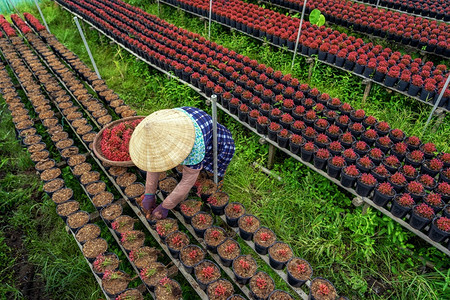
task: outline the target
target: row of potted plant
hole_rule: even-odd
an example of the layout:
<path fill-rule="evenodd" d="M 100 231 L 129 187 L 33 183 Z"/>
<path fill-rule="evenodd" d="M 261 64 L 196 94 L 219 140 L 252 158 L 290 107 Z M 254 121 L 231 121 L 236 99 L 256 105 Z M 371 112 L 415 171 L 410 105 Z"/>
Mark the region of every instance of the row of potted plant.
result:
<path fill-rule="evenodd" d="M 408 0 L 404 1 L 396 0 L 380 0 L 378 4 L 379 6 L 384 7 L 391 8 L 428 17 L 446 21 L 450 21 L 450 7 L 448 3 L 444 1 L 424 0 Z M 377 4 L 377 0 L 361 0 L 362 2 L 372 4 Z"/>
<path fill-rule="evenodd" d="M 449 37 L 448 33 L 450 28 L 447 23 L 410 15 L 403 13 L 390 11 L 348 1 L 333 0 L 335 1 L 313 0 L 306 3 L 306 13 L 310 12 L 314 9 L 319 9 L 325 17 L 329 21 L 340 25 L 353 28 L 354 30 L 364 32 L 398 42 L 416 47 L 420 49 L 424 48 L 429 52 L 450 56 L 450 52 Z M 303 1 L 299 0 L 270 0 L 270 2 L 289 8 L 293 8 L 300 11 L 302 10 Z M 446 9 L 450 12 L 450 6 Z"/>
<path fill-rule="evenodd" d="M 134 289 L 126 289 L 128 285 L 128 280 L 119 280 L 119 278 L 129 278 L 128 274 L 118 270 L 119 260 L 115 254 L 107 252 L 107 242 L 100 237 L 100 227 L 90 222 L 88 213 L 79 210 L 80 204 L 73 199 L 73 190 L 65 186 L 64 181 L 61 177 L 61 171 L 50 157 L 38 157 L 33 154 L 45 151 L 46 145 L 38 136 L 36 128 L 32 126 L 24 128 L 19 124 L 27 121 L 24 117 L 20 122 L 15 122 L 18 131 L 19 137 L 23 137 L 22 141 L 32 156 L 37 171 L 44 183 L 44 189 L 50 196 L 57 206 L 57 212 L 75 235 L 76 240 L 82 245 L 82 252 L 98 275 L 99 268 L 107 268 L 106 274 L 102 279 L 102 287 L 108 295 L 115 295 L 117 290 L 118 298 L 133 295 L 138 299 L 143 299 L 142 294 Z M 8 104 L 9 109 L 15 118 L 29 114 L 19 95 L 15 92 L 14 85 L 3 67 L 0 72 L 1 84 L 0 89 Z M 65 133 L 60 125 L 45 121 L 52 119 L 48 102 L 37 88 L 29 99 L 40 120 L 52 138 L 58 133 Z M 6 46 L 3 39 L 0 47 L 8 62 L 15 61 L 13 71 L 19 70 L 17 76 L 26 92 L 37 86 L 33 81 L 20 81 L 26 74 L 31 75 L 23 63 L 18 63 L 19 57 L 10 44 Z M 62 148 L 57 147 L 60 153 L 64 153 Z M 38 66 L 33 66 L 33 70 L 38 71 Z M 15 41 L 20 42 L 20 38 Z M 27 119 L 30 124 L 31 119 Z M 3 94 L 6 90 L 7 94 Z"/>
<path fill-rule="evenodd" d="M 413 61 L 409 55 L 402 55 L 398 52 L 393 52 L 388 48 L 383 49 L 379 44 L 374 47 L 371 43 L 365 44 L 359 39 L 334 31 L 329 28 L 311 26 L 307 21 L 299 41 L 299 51 L 305 55 L 318 55 L 319 59 L 346 69 L 360 75 L 370 78 L 387 86 L 402 91 L 407 91 L 410 96 L 420 96 L 422 100 L 434 102 L 437 98 L 437 94 L 443 87 L 445 80 L 446 69 L 445 65 L 439 65 L 436 70 L 431 61 L 424 66 L 419 58 Z M 223 13 L 227 11 L 224 7 L 220 7 L 218 3 L 217 13 L 213 13 L 213 19 L 258 37 L 265 37 L 274 44 L 287 47 L 293 50 L 297 34 L 285 29 L 276 29 L 261 33 L 261 27 L 266 28 L 272 24 L 265 26 L 259 24 L 258 16 L 250 21 L 245 21 L 245 25 L 235 21 L 234 26 L 229 17 L 220 17 Z M 168 1 L 175 5 L 180 5 L 190 11 L 193 4 L 186 5 L 175 0 Z M 231 16 L 240 15 L 237 11 L 227 13 Z M 445 107 L 450 106 L 446 101 L 439 106 Z M 245 17 L 253 12 L 253 9 L 250 13 L 240 14 Z M 229 10 L 235 10 L 235 6 L 230 6 Z M 286 21 L 279 26 L 290 23 Z M 252 29 L 253 23 L 257 24 Z M 423 73 L 422 66 L 425 68 Z"/>
<path fill-rule="evenodd" d="M 390 144 L 392 145 L 391 141 L 387 141 L 388 146 Z M 214 84 L 211 86 L 210 90 L 212 90 L 212 87 L 214 87 Z M 347 118 L 348 120 L 346 121 L 347 123 L 346 124 L 348 124 L 349 121 L 348 121 L 349 120 L 348 117 Z M 379 123 L 385 125 L 389 127 L 387 124 L 384 124 L 384 123 Z M 404 135 L 402 132 L 400 132 L 400 135 Z M 251 97 L 253 95 L 249 94 L 250 95 L 250 98 L 249 99 L 251 99 Z M 368 132 L 373 132 L 374 130 L 372 130 Z M 364 112 L 362 112 L 363 116 L 364 116 Z M 431 144 L 430 147 L 434 147 Z M 231 67 L 231 70 L 233 70 L 233 68 Z M 312 114 L 315 114 L 313 111 Z M 363 128 L 362 126 L 359 127 Z M 363 138 L 365 135 L 363 135 Z M 314 119 L 312 121 L 314 121 Z M 357 126 L 358 124 L 356 124 Z M 385 137 L 384 139 L 386 139 Z M 404 152 L 403 154 L 405 154 Z M 317 95 L 314 95 L 317 96 Z M 381 147 L 381 146 L 378 146 Z M 175 70 L 176 71 L 176 70 Z M 181 70 L 180 70 L 181 71 Z M 192 72 L 192 71 L 191 71 Z M 176 72 L 177 73 L 177 72 Z M 180 72 L 181 73 L 181 72 Z M 241 78 L 241 77 L 240 77 Z M 248 79 L 247 79 L 248 80 Z M 348 105 L 347 106 L 348 106 Z M 341 118 L 342 119 L 342 118 Z M 381 126 L 381 125 L 380 125 Z M 356 128 L 356 127 L 355 127 Z M 409 140 L 409 139 L 408 139 Z"/>
<path fill-rule="evenodd" d="M 364 55 L 365 59 L 359 58 L 357 52 L 348 53 L 349 57 L 345 57 L 347 53 L 344 48 L 336 55 L 331 56 L 334 62 L 347 68 L 352 68 L 358 73 L 364 73 L 368 76 L 374 73 L 374 80 L 384 83 L 389 86 L 396 84 L 397 90 L 406 91 L 411 95 L 419 95 L 424 100 L 430 100 L 434 101 L 438 96 L 439 89 L 443 88 L 444 78 L 441 74 L 447 69 L 444 65 L 439 65 L 437 70 L 433 71 L 436 74 L 435 79 L 431 78 L 426 79 L 425 82 L 421 79 L 421 75 L 417 74 L 420 58 L 411 63 L 411 70 L 404 66 L 408 63 L 404 58 L 398 66 L 388 64 L 393 63 L 391 58 L 388 62 L 384 61 L 378 62 L 373 57 L 366 65 L 365 60 L 368 56 Z M 447 90 L 439 105 L 443 107 L 450 106 L 450 101 L 448 101 L 450 94 L 450 90 Z M 420 73 L 424 76 L 430 76 L 431 67 L 428 62 Z M 325 60 L 329 60 L 330 54 L 326 52 L 319 50 L 319 59 Z M 398 60 L 398 56 L 394 53 L 395 55 Z"/>

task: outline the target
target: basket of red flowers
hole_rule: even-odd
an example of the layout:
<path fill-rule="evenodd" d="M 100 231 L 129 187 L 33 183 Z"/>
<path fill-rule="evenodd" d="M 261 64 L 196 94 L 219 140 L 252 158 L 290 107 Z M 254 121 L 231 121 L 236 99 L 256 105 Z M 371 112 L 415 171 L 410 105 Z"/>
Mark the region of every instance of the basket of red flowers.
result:
<path fill-rule="evenodd" d="M 133 116 L 114 121 L 108 124 L 99 131 L 95 137 L 93 143 L 93 150 L 96 156 L 102 161 L 113 166 L 129 167 L 134 165 L 129 154 L 129 143 L 132 134 L 137 125 L 146 117 L 142 116 Z"/>

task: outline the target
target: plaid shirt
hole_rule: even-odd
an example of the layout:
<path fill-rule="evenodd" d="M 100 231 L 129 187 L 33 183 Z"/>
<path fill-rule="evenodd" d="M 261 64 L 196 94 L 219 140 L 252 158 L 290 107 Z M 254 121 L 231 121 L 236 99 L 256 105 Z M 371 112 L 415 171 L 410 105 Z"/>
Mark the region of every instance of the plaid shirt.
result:
<path fill-rule="evenodd" d="M 213 124 L 212 117 L 205 112 L 199 109 L 191 107 L 180 107 L 185 111 L 195 120 L 202 130 L 205 144 L 205 157 L 201 163 L 194 165 L 190 165 L 187 167 L 194 169 L 199 169 L 203 168 L 210 172 L 214 172 L 213 141 Z M 223 177 L 228 166 L 234 154 L 235 150 L 234 141 L 230 132 L 226 127 L 218 123 L 217 128 L 218 156 L 218 176 Z"/>

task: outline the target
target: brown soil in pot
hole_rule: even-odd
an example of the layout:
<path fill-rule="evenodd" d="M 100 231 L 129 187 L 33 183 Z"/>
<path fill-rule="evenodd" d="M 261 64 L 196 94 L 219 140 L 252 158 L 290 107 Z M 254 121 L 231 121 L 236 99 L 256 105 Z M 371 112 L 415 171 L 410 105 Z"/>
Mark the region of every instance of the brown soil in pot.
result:
<path fill-rule="evenodd" d="M 64 158 L 68 158 L 77 155 L 79 152 L 79 148 L 75 146 L 71 146 L 66 148 L 62 150 L 61 151 L 61 156 Z"/>
<path fill-rule="evenodd" d="M 202 230 L 212 226 L 213 222 L 213 219 L 211 215 L 206 213 L 199 213 L 192 218 L 191 223 L 195 228 Z M 200 216 L 205 216 L 206 218 L 205 222 L 202 221 L 202 217 Z"/>
<path fill-rule="evenodd" d="M 53 193 L 52 197 L 52 201 L 56 203 L 57 204 L 59 204 L 69 200 L 73 195 L 73 190 L 69 188 L 63 188 Z"/>
<path fill-rule="evenodd" d="M 122 246 L 127 250 L 133 250 L 138 249 L 143 246 L 145 238 L 145 234 L 141 231 L 137 230 L 134 230 L 123 233 L 121 239 Z"/>
<path fill-rule="evenodd" d="M 39 118 L 42 120 L 46 119 L 51 118 L 55 115 L 53 111 L 49 110 L 45 111 L 43 111 L 39 114 Z"/>
<path fill-rule="evenodd" d="M 137 176 L 133 173 L 127 172 L 116 178 L 116 182 L 120 187 L 124 188 L 132 184 L 137 180 Z"/>
<path fill-rule="evenodd" d="M 105 85 L 100 85 L 102 86 L 95 86 L 94 89 L 97 93 L 104 91 L 108 89 Z"/>
<path fill-rule="evenodd" d="M 88 258 L 95 258 L 106 251 L 108 247 L 106 240 L 105 240 L 101 238 L 95 238 L 97 239 L 90 240 L 86 242 L 83 246 L 82 251 L 84 256 Z"/>
<path fill-rule="evenodd" d="M 16 124 L 15 125 L 15 126 L 18 130 L 22 130 L 30 127 L 33 126 L 34 123 L 30 120 L 26 120 L 21 122 L 20 122 Z"/>
<path fill-rule="evenodd" d="M 106 270 L 113 271 L 117 270 L 118 267 L 120 262 L 117 256 L 113 253 L 106 253 L 97 257 L 93 263 L 93 266 L 94 272 L 99 273 L 104 273 Z M 89 226 L 90 225 L 86 225 L 85 227 L 81 228 L 83 229 L 87 226 Z M 93 239 L 89 239 L 87 240 L 91 240 Z"/>
<path fill-rule="evenodd" d="M 226 233 L 224 229 L 220 227 L 210 227 L 205 231 L 204 238 L 205 242 L 209 245 L 214 247 L 219 245 L 220 244 L 227 238 Z"/>
<path fill-rule="evenodd" d="M 92 169 L 92 165 L 89 163 L 85 162 L 80 164 L 79 164 L 73 167 L 73 171 L 72 171 L 75 176 L 80 176 L 88 172 Z"/>
<path fill-rule="evenodd" d="M 182 299 L 182 291 L 180 286 L 179 283 L 173 280 L 169 280 L 164 286 L 160 284 L 158 284 L 155 288 L 155 296 L 157 299 L 170 300 L 177 300 Z"/>
<path fill-rule="evenodd" d="M 24 109 L 23 114 L 15 116 L 12 119 L 13 123 L 18 123 L 26 120 L 30 120 L 30 118 Z"/>
<path fill-rule="evenodd" d="M 152 286 L 156 286 L 162 278 L 167 277 L 168 273 L 168 271 L 164 265 L 158 262 L 153 262 L 148 266 L 149 270 L 154 270 L 156 271 L 153 275 L 148 278 L 142 278 L 142 275 L 141 277 L 142 279 L 147 285 Z"/>
<path fill-rule="evenodd" d="M 130 253 L 130 257 L 138 269 L 142 269 L 150 265 L 154 262 L 156 262 L 158 256 L 161 252 L 155 248 L 146 246 L 143 246 L 138 249 L 134 250 Z"/>
<path fill-rule="evenodd" d="M 110 123 L 111 121 L 112 123 L 112 116 L 108 115 L 104 115 L 104 116 L 98 118 L 97 121 L 99 124 L 103 126 Z"/>
<path fill-rule="evenodd" d="M 89 171 L 91 172 L 87 172 L 82 175 L 81 174 L 80 182 L 84 185 L 97 181 L 100 179 L 100 173 L 96 171 Z"/>
<path fill-rule="evenodd" d="M 292 258 L 293 254 L 291 249 L 288 244 L 282 242 L 278 242 L 269 248 L 269 255 L 274 259 L 279 262 L 286 262 Z"/>
<path fill-rule="evenodd" d="M 123 174 L 127 171 L 127 168 L 123 167 L 120 167 L 114 166 L 110 168 L 109 167 L 109 171 L 110 175 L 115 176 L 119 176 Z"/>
<path fill-rule="evenodd" d="M 201 261 L 205 258 L 205 251 L 200 248 L 191 245 L 187 247 L 186 247 L 180 251 L 180 258 L 183 263 L 188 267 L 192 267 Z M 191 255 L 193 256 L 188 255 L 194 250 L 196 251 L 197 255 Z"/>
<path fill-rule="evenodd" d="M 94 102 L 93 100 L 93 103 L 88 106 L 87 109 L 88 111 L 92 113 L 93 112 L 98 112 L 96 111 L 102 112 L 100 111 L 104 110 L 103 105 L 102 105 L 96 101 Z"/>
<path fill-rule="evenodd" d="M 249 284 L 252 291 L 255 295 L 261 298 L 266 299 L 274 289 L 275 288 L 274 283 L 271 277 L 265 273 L 261 272 L 259 272 L 251 278 Z M 266 287 L 261 289 L 256 283 L 259 278 L 266 280 L 267 284 Z"/>
<path fill-rule="evenodd" d="M 204 179 L 206 180 L 203 180 L 198 188 L 197 187 L 198 194 L 206 195 L 210 195 L 214 193 L 217 189 L 217 187 L 213 180 L 208 179 Z"/>
<path fill-rule="evenodd" d="M 270 230 L 266 228 L 262 227 L 261 228 L 257 230 L 257 231 L 254 235 L 253 239 L 255 243 L 264 247 L 267 247 L 273 244 L 276 240 L 276 235 Z M 260 238 L 262 234 L 268 234 L 270 235 L 269 238 L 265 237 L 264 240 Z"/>
<path fill-rule="evenodd" d="M 167 219 L 158 220 L 156 223 L 156 229 L 159 235 L 163 237 L 170 235 L 173 232 L 178 230 L 178 224 L 176 220 L 169 218 L 165 218 Z"/>
<path fill-rule="evenodd" d="M 232 284 L 228 280 L 222 279 L 220 279 L 208 285 L 207 290 L 208 298 L 211 300 L 227 300 L 234 292 L 234 288 Z M 216 288 L 219 286 L 225 287 L 226 290 L 224 294 L 220 293 L 216 295 Z"/>
<path fill-rule="evenodd" d="M 115 109 L 116 114 L 120 114 L 125 111 L 129 109 L 130 108 L 126 105 L 121 105 L 123 106 L 120 106 L 116 108 Z"/>
<path fill-rule="evenodd" d="M 92 198 L 93 204 L 97 207 L 101 207 L 111 203 L 114 199 L 114 195 L 111 193 L 107 191 L 104 191 L 99 193 Z"/>
<path fill-rule="evenodd" d="M 57 133 L 63 132 L 63 128 L 62 125 L 58 124 L 58 125 L 48 128 L 47 131 L 50 135 L 53 135 Z"/>
<path fill-rule="evenodd" d="M 69 201 L 58 205 L 57 208 L 57 213 L 62 216 L 67 216 L 73 213 L 74 212 L 79 210 L 79 206 L 80 206 L 79 202 L 75 201 Z"/>
<path fill-rule="evenodd" d="M 122 274 L 120 278 L 106 280 L 102 278 L 102 285 L 104 289 L 107 293 L 115 295 L 120 293 L 124 291 L 128 286 L 129 281 L 131 280 L 128 274 L 125 273 L 121 271 L 115 271 L 121 274 Z"/>
<path fill-rule="evenodd" d="M 208 201 L 210 204 L 211 205 L 221 207 L 225 205 L 229 200 L 229 196 L 225 193 L 223 192 L 217 191 L 213 193 L 208 200 Z"/>
<path fill-rule="evenodd" d="M 109 221 L 111 221 L 115 219 L 121 215 L 123 210 L 122 206 L 118 203 L 114 203 L 106 207 L 104 207 L 101 211 L 101 216 L 105 219 Z"/>
<path fill-rule="evenodd" d="M 70 96 L 69 96 L 64 93 L 64 94 L 61 95 L 55 98 L 55 101 L 59 103 L 68 102 L 70 101 Z"/>
<path fill-rule="evenodd" d="M 111 101 L 119 100 L 119 98 L 116 94 L 112 93 L 110 94 L 106 96 L 105 95 L 105 100 L 108 102 L 113 102 Z"/>
<path fill-rule="evenodd" d="M 67 109 L 73 107 L 73 103 L 70 101 L 66 101 L 68 102 L 63 102 L 58 104 L 58 106 L 62 111 L 63 109 L 63 114 L 66 108 Z"/>
<path fill-rule="evenodd" d="M 202 202 L 197 200 L 189 199 L 184 201 L 180 204 L 180 208 L 184 215 L 191 217 L 201 210 L 202 204 Z"/>
<path fill-rule="evenodd" d="M 37 132 L 35 128 L 30 128 L 28 129 L 22 130 L 19 135 L 23 137 L 26 136 L 36 134 L 36 132 Z"/>
<path fill-rule="evenodd" d="M 62 113 L 65 116 L 67 116 L 73 113 L 78 112 L 79 108 L 75 106 L 71 106 L 73 107 L 69 107 L 63 110 Z M 83 118 L 78 118 L 74 120 L 74 122 L 78 120 L 83 120 Z"/>
<path fill-rule="evenodd" d="M 195 266 L 194 271 L 196 277 L 199 282 L 206 284 L 212 282 L 220 278 L 221 276 L 220 269 L 219 271 L 218 267 L 209 261 L 204 261 L 199 263 L 199 264 Z M 203 269 L 210 266 L 213 267 L 214 271 L 212 275 L 209 277 L 205 277 L 202 272 Z"/>
<path fill-rule="evenodd" d="M 96 135 L 96 133 L 94 132 L 90 132 L 85 134 L 81 136 L 82 140 L 86 143 L 89 143 L 93 141 Z M 92 147 L 89 148 L 92 149 Z"/>
<path fill-rule="evenodd" d="M 78 228 L 88 223 L 89 221 L 89 215 L 87 212 L 83 211 L 77 211 L 79 212 L 72 213 L 72 214 L 68 216 L 67 221 L 68 226 L 73 229 Z"/>
<path fill-rule="evenodd" d="M 299 280 L 307 280 L 311 279 L 312 274 L 312 270 L 309 264 L 305 260 L 298 258 L 293 258 L 287 265 L 287 269 L 291 275 L 295 278 Z M 305 267 L 305 271 L 304 272 L 297 266 L 302 265 L 306 266 Z"/>
<path fill-rule="evenodd" d="M 45 143 L 36 143 L 38 144 L 31 145 L 27 148 L 28 152 L 32 153 L 44 150 L 46 147 Z"/>
<path fill-rule="evenodd" d="M 41 180 L 45 181 L 49 181 L 54 179 L 60 176 L 61 174 L 61 170 L 58 168 L 50 168 L 52 169 L 48 169 L 42 172 L 40 175 Z"/>
<path fill-rule="evenodd" d="M 76 129 L 76 133 L 79 135 L 82 135 L 87 133 L 91 131 L 92 131 L 93 127 L 91 125 L 87 124 L 88 125 L 83 125 Z"/>
<path fill-rule="evenodd" d="M 252 257 L 251 255 L 242 255 L 233 261 L 232 267 L 234 272 L 241 277 L 245 278 L 249 278 L 253 276 L 255 273 L 258 267 L 256 262 Z M 242 264 L 248 264 L 248 267 L 244 268 Z"/>
<path fill-rule="evenodd" d="M 51 135 L 51 139 L 54 143 L 59 141 L 62 140 L 67 139 L 69 136 L 67 132 L 61 131 L 62 132 L 58 132 Z"/>
<path fill-rule="evenodd" d="M 47 192 L 54 192 L 58 190 L 64 186 L 64 180 L 60 178 L 58 178 L 44 184 L 43 189 Z"/>
<path fill-rule="evenodd" d="M 11 113 L 12 118 L 13 116 L 13 122 L 17 123 L 19 121 L 14 121 L 14 118 L 21 116 L 27 116 L 28 118 L 28 110 L 24 108 L 14 108 L 14 109 Z"/>
<path fill-rule="evenodd" d="M 120 299 L 126 299 L 139 300 L 143 300 L 144 298 L 142 294 L 139 290 L 135 289 L 129 289 L 119 295 L 120 297 Z"/>
<path fill-rule="evenodd" d="M 67 162 L 69 166 L 73 167 L 77 165 L 85 162 L 86 160 L 86 156 L 81 154 L 76 155 L 72 156 L 68 159 L 68 162 Z"/>
<path fill-rule="evenodd" d="M 295 299 L 286 292 L 282 291 L 274 291 L 272 295 L 271 293 L 270 299 L 273 300 L 293 300 Z"/>
<path fill-rule="evenodd" d="M 109 104 L 110 107 L 112 108 L 116 108 L 124 104 L 124 101 L 120 99 L 112 101 Z"/>
<path fill-rule="evenodd" d="M 35 165 L 35 169 L 38 171 L 43 171 L 54 167 L 55 166 L 55 162 L 52 160 L 44 160 L 39 162 Z"/>
<path fill-rule="evenodd" d="M 248 232 L 253 233 L 260 227 L 260 222 L 256 217 L 249 215 L 245 216 L 244 216 L 239 219 L 238 224 L 240 228 Z M 248 218 L 250 218 L 254 221 L 250 224 L 248 221 L 247 223 Z"/>
<path fill-rule="evenodd" d="M 70 121 L 72 121 L 83 117 L 82 113 L 80 112 L 73 112 L 69 114 L 69 116 L 68 114 L 66 118 Z"/>
<path fill-rule="evenodd" d="M 134 110 L 128 109 L 130 110 L 126 110 L 120 113 L 121 118 L 125 118 L 137 115 L 137 112 Z"/>
<path fill-rule="evenodd" d="M 176 179 L 172 177 L 167 177 L 167 178 L 161 181 L 159 181 L 159 189 L 168 193 L 172 192 L 175 188 L 178 183 Z"/>
<path fill-rule="evenodd" d="M 125 192 L 125 193 L 128 197 L 133 198 L 141 196 L 145 191 L 145 186 L 141 184 L 135 183 L 126 187 Z"/>
<path fill-rule="evenodd" d="M 62 140 L 56 143 L 55 145 L 58 149 L 62 149 L 72 146 L 74 142 L 72 139 L 64 139 L 66 140 Z"/>
<path fill-rule="evenodd" d="M 97 182 L 96 182 L 89 184 L 86 188 L 86 189 L 90 195 L 95 195 L 103 191 L 105 191 L 106 187 L 106 186 L 105 182 L 101 181 Z"/>
<path fill-rule="evenodd" d="M 35 106 L 35 111 L 40 114 L 42 112 L 43 112 L 51 110 L 51 106 L 47 104 L 42 104 L 38 106 Z"/>
<path fill-rule="evenodd" d="M 113 223 L 112 224 L 113 229 L 118 232 L 121 233 L 135 229 L 134 228 L 134 223 L 137 222 L 136 220 L 131 217 L 127 215 L 121 215 L 116 218 L 115 218 Z"/>
<path fill-rule="evenodd" d="M 236 257 L 240 255 L 240 250 L 239 245 L 237 242 L 230 238 L 218 246 L 217 250 L 219 255 L 224 258 L 228 260 L 232 260 L 236 258 Z M 230 245 L 231 245 L 234 244 L 235 246 L 232 250 L 233 251 L 227 251 L 231 249 Z"/>
<path fill-rule="evenodd" d="M 175 250 L 180 250 L 184 247 L 188 245 L 190 241 L 188 236 L 185 233 L 181 232 L 175 232 L 168 236 L 167 235 L 166 242 L 168 247 Z"/>
<path fill-rule="evenodd" d="M 26 136 L 23 140 L 23 143 L 26 145 L 30 145 L 38 143 L 42 140 L 41 136 L 37 135 L 28 135 L 30 136 Z"/>
<path fill-rule="evenodd" d="M 327 281 L 319 278 L 315 278 L 311 283 L 310 290 L 311 295 L 317 300 L 333 300 L 337 298 L 337 292 L 335 288 Z M 321 284 L 323 284 L 327 286 L 329 290 L 329 294 L 325 296 L 318 293 L 319 292 L 319 288 Z"/>
<path fill-rule="evenodd" d="M 57 125 L 59 121 L 58 120 L 57 118 L 50 118 L 43 120 L 42 123 L 44 126 L 48 128 L 53 126 Z"/>

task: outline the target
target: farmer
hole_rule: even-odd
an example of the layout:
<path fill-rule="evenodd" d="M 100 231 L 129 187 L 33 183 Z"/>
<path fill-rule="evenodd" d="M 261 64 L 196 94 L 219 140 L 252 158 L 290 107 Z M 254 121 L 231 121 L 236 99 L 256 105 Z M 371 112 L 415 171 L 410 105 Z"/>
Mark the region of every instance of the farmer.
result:
<path fill-rule="evenodd" d="M 202 168 L 213 173 L 213 124 L 211 116 L 199 109 L 191 107 L 182 107 L 173 109 L 166 109 L 155 112 L 145 118 L 135 129 L 131 138 L 129 147 L 131 159 L 137 167 L 147 172 L 144 198 L 142 204 L 146 217 L 150 219 L 150 213 L 154 219 L 163 219 L 167 217 L 168 211 L 176 206 L 180 202 L 185 199 L 196 180 Z M 220 124 L 217 124 L 218 177 L 223 177 L 235 151 L 234 142 L 230 131 Z M 157 208 L 155 195 L 160 173 L 183 164 L 182 179 L 175 188 Z"/>

